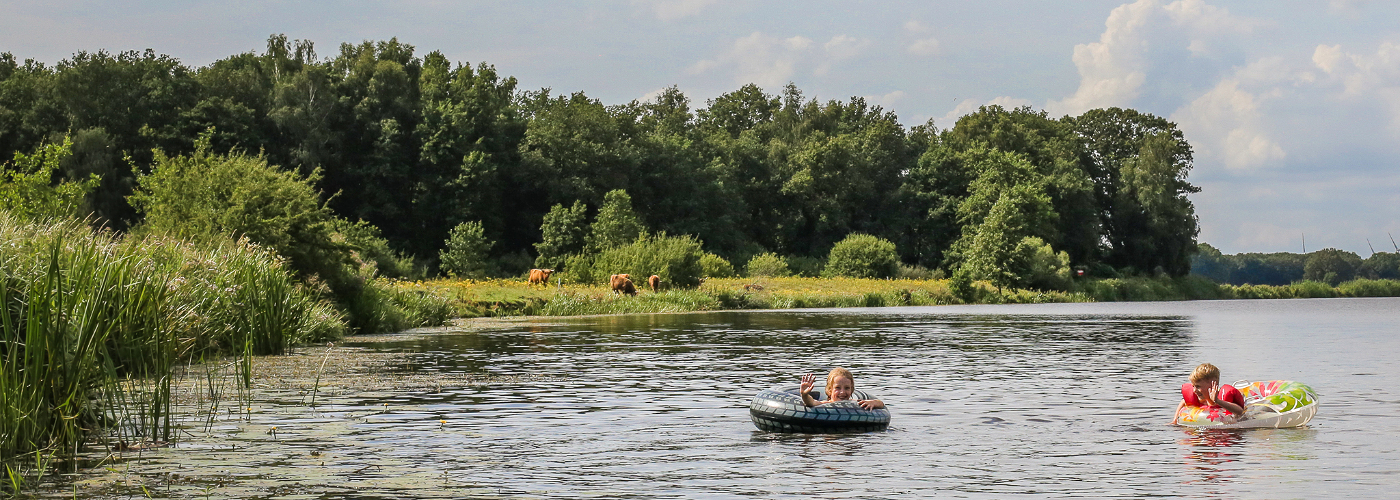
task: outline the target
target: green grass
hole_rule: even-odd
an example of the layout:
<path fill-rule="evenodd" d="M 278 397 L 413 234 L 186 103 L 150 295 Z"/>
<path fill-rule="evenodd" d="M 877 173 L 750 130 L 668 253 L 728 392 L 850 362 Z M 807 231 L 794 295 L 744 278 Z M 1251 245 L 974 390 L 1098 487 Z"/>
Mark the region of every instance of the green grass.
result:
<path fill-rule="evenodd" d="M 184 361 L 228 354 L 241 359 L 245 384 L 251 355 L 276 354 L 294 343 L 340 337 L 345 331 L 344 320 L 335 308 L 295 281 L 283 261 L 266 250 L 246 243 L 229 241 L 194 243 L 164 237 L 122 238 L 108 231 L 94 231 L 80 221 L 64 220 L 31 223 L 0 212 L 0 416 L 0 459 L 9 478 L 2 489 L 13 493 L 46 457 L 71 455 L 90 437 L 131 442 L 172 440 L 170 383 L 174 367 Z"/>
<path fill-rule="evenodd" d="M 605 287 L 566 283 L 562 286 L 532 286 L 519 279 L 473 280 L 435 280 L 398 283 L 394 286 L 420 293 L 446 296 L 452 317 L 543 315 L 548 316 L 679 312 L 715 310 L 914 306 L 978 303 L 993 304 L 1018 303 L 1206 300 L 1221 299 L 1400 296 L 1400 280 L 1356 280 L 1332 287 L 1320 282 L 1301 282 L 1286 286 L 1220 285 L 1195 275 L 1183 277 L 1135 277 L 1076 281 L 1072 291 L 1005 290 L 1000 293 L 986 283 L 977 283 L 969 303 L 950 293 L 947 279 L 874 279 L 778 277 L 747 278 L 712 278 L 696 289 L 664 289 L 656 294 L 642 289 L 635 298 L 615 295 Z"/>

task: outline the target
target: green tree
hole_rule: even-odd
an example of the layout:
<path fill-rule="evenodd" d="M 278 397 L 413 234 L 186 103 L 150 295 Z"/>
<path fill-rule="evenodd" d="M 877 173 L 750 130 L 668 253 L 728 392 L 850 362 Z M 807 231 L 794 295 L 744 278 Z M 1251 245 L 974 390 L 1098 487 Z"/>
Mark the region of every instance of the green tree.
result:
<path fill-rule="evenodd" d="M 137 176 L 137 189 L 129 201 L 145 215 L 144 230 L 191 236 L 218 234 L 242 237 L 273 250 L 290 261 L 290 265 L 302 278 L 317 275 L 340 293 L 348 293 L 359 284 L 352 271 L 358 267 L 352 257 L 353 248 L 335 233 L 335 214 L 322 202 L 315 184 L 319 178 L 317 172 L 305 176 L 270 165 L 264 157 L 237 153 L 218 155 L 210 151 L 209 134 L 198 139 L 195 152 L 188 156 L 170 156 L 158 150 L 150 173 Z"/>
<path fill-rule="evenodd" d="M 1193 163 L 1192 149 L 1174 124 L 1162 118 L 1128 109 L 1109 108 L 1092 110 L 1066 121 L 1084 142 L 1097 191 L 1107 247 L 1103 260 L 1114 266 L 1146 272 L 1160 269 L 1172 275 L 1180 276 L 1190 272 L 1190 257 L 1197 249 L 1195 239 L 1199 231 L 1194 207 L 1186 196 L 1200 189 L 1185 180 Z"/>
<path fill-rule="evenodd" d="M 566 208 L 561 204 L 556 204 L 544 217 L 541 227 L 542 241 L 534 245 L 538 253 L 535 263 L 535 267 L 542 268 L 562 269 L 568 255 L 583 252 L 587 232 L 586 217 L 586 207 L 581 200 L 576 200 L 571 208 Z"/>
<path fill-rule="evenodd" d="M 714 277 L 725 278 L 732 277 L 736 274 L 733 265 L 727 260 L 715 254 L 706 252 L 700 257 L 700 263 L 704 277 Z"/>
<path fill-rule="evenodd" d="M 1342 282 L 1351 280 L 1355 278 L 1358 270 L 1362 267 L 1362 261 L 1357 254 L 1332 248 L 1328 248 L 1310 253 L 1305 264 L 1303 279 L 1326 282 L 1330 285 L 1335 286 Z"/>
<path fill-rule="evenodd" d="M 1056 252 L 1052 246 L 1037 237 L 1027 236 L 1018 243 L 1014 253 L 1017 254 L 1016 262 L 1022 266 L 1016 272 L 1020 278 L 1019 286 L 1044 290 L 1067 290 L 1070 285 L 1070 259 L 1066 251 Z"/>
<path fill-rule="evenodd" d="M 18 216 L 32 218 L 81 216 L 80 211 L 84 198 L 100 183 L 100 178 L 93 173 L 80 181 L 64 181 L 56 184 L 52 181 L 62 162 L 71 155 L 71 141 L 66 139 L 61 143 L 44 144 L 31 154 L 15 153 L 13 162 L 5 165 L 0 172 L 0 208 Z"/>
<path fill-rule="evenodd" d="M 791 274 L 786 259 L 774 253 L 769 252 L 753 256 L 747 263 L 745 267 L 746 275 L 750 277 L 785 277 Z"/>
<path fill-rule="evenodd" d="M 445 249 L 440 252 L 441 268 L 450 276 L 475 279 L 485 277 L 487 253 L 494 243 L 485 237 L 481 223 L 476 221 L 461 223 L 450 231 L 448 239 L 445 243 Z"/>
<path fill-rule="evenodd" d="M 604 204 L 600 208 L 594 223 L 591 227 L 591 232 L 587 243 L 589 248 L 595 253 L 610 248 L 630 243 L 646 231 L 638 216 L 633 210 L 630 196 L 623 190 L 613 190 L 606 194 Z"/>
<path fill-rule="evenodd" d="M 1363 262 L 1358 274 L 1371 279 L 1400 279 L 1400 252 L 1393 253 L 1388 252 L 1374 253 Z"/>
<path fill-rule="evenodd" d="M 1038 212 L 1034 207 L 1048 205 L 1048 200 L 1032 186 L 1023 184 L 1010 189 L 998 198 L 987 215 L 971 234 L 965 245 L 963 265 L 972 278 L 985 280 L 997 287 L 999 292 L 1005 288 L 1020 285 L 1026 280 L 1027 263 L 1023 261 L 1027 252 L 1017 250 L 1027 235 L 1027 214 Z"/>
<path fill-rule="evenodd" d="M 822 275 L 828 277 L 881 278 L 893 277 L 898 270 L 899 260 L 895 244 L 887 240 L 866 234 L 852 233 L 834 246 L 830 252 Z"/>

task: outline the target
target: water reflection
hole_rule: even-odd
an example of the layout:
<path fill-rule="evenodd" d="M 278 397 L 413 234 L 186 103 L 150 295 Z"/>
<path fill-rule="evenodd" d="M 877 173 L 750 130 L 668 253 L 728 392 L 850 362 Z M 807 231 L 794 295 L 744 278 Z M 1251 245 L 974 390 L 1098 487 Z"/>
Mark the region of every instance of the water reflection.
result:
<path fill-rule="evenodd" d="M 220 418 L 207 428 L 201 420 L 175 449 L 154 450 L 124 463 L 121 474 L 98 470 L 70 477 L 42 495 L 57 497 L 124 498 L 166 488 L 170 497 L 273 498 L 293 494 L 322 498 L 599 497 L 616 498 L 811 497 L 812 485 L 828 485 L 823 497 L 1042 497 L 1241 496 L 1242 487 L 1258 497 L 1383 496 L 1400 470 L 1400 406 L 1392 388 L 1400 386 L 1395 313 L 1334 313 L 1334 303 L 1257 301 L 1252 303 L 1115 304 L 698 314 L 621 316 L 507 323 L 493 330 L 349 339 L 343 344 L 370 353 L 395 353 L 382 373 L 391 383 L 364 389 L 356 376 L 323 384 L 316 408 L 307 406 L 298 388 L 259 387 L 247 418 Z M 1325 395 L 1327 407 L 1310 429 L 1189 432 L 1165 425 L 1190 367 L 1210 360 L 1242 378 L 1289 377 L 1307 381 Z M 787 435 L 756 432 L 747 414 L 748 397 L 764 388 L 796 384 L 796 376 L 840 365 L 855 371 L 856 385 L 888 403 L 893 419 L 889 432 L 852 435 Z M 1338 346 L 1296 353 L 1328 326 Z M 1347 481 L 1333 481 L 1338 470 L 1366 472 Z M 1378 303 L 1386 311 L 1400 310 L 1400 301 Z M 427 385 L 420 380 L 439 376 L 446 382 Z"/>

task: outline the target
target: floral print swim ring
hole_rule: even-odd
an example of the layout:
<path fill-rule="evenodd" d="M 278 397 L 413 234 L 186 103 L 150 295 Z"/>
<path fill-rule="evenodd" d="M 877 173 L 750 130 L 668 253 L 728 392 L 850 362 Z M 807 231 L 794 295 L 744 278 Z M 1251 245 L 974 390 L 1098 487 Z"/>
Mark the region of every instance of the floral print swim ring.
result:
<path fill-rule="evenodd" d="M 1177 413 L 1178 423 L 1186 426 L 1224 428 L 1279 428 L 1296 427 L 1306 424 L 1317 412 L 1317 398 L 1310 386 L 1294 381 L 1276 380 L 1260 382 L 1237 382 L 1233 385 L 1240 390 L 1245 400 L 1245 415 L 1241 418 L 1230 418 L 1230 413 L 1221 407 L 1183 406 Z"/>

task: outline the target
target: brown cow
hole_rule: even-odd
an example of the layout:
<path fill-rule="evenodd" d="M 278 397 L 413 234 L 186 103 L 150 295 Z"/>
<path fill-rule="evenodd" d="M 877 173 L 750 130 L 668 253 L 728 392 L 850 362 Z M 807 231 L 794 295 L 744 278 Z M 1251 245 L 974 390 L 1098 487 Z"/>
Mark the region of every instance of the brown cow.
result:
<path fill-rule="evenodd" d="M 552 269 L 531 269 L 529 273 L 528 283 L 532 285 L 537 284 L 542 284 L 547 285 L 549 277 L 555 271 Z"/>
<path fill-rule="evenodd" d="M 628 295 L 635 296 L 637 292 L 635 286 L 629 278 L 630 274 L 616 274 L 611 276 L 610 281 L 611 288 L 614 293 L 624 294 Z"/>
<path fill-rule="evenodd" d="M 762 285 L 754 283 L 756 284 L 746 284 L 742 287 L 744 291 L 761 291 L 765 288 Z"/>
<path fill-rule="evenodd" d="M 651 275 L 648 279 L 648 284 L 652 292 L 654 293 L 658 291 L 660 283 L 660 279 L 658 275 Z"/>

